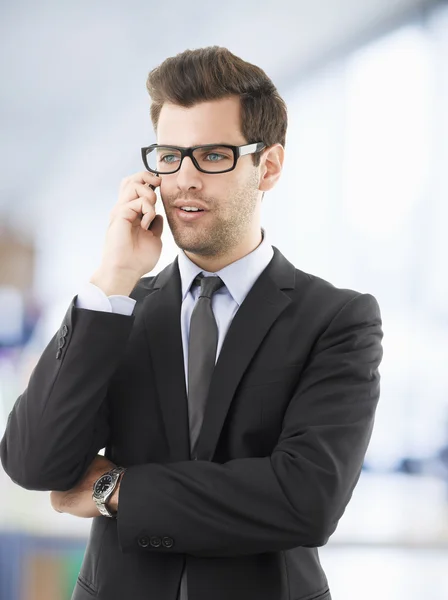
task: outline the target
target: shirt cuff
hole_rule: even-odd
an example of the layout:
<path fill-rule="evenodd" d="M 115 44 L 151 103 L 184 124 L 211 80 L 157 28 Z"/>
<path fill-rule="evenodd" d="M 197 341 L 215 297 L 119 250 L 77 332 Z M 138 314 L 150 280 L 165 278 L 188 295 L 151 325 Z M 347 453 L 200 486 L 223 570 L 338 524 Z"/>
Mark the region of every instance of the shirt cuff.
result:
<path fill-rule="evenodd" d="M 106 312 L 131 316 L 136 302 L 137 301 L 125 295 L 112 295 L 108 297 L 98 286 L 88 282 L 81 289 L 77 296 L 76 305 L 77 308 Z"/>

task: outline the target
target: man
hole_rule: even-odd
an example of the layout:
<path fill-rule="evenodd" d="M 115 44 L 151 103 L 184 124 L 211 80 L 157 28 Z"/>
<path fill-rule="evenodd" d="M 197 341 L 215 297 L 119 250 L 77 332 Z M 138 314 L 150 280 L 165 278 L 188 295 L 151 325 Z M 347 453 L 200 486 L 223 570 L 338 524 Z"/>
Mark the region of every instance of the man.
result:
<path fill-rule="evenodd" d="M 268 240 L 259 223 L 262 195 L 274 187 L 282 171 L 287 120 L 285 104 L 264 72 L 220 47 L 182 52 L 150 73 L 147 85 L 152 100 L 151 113 L 158 143 L 142 150 L 146 169 L 123 180 L 118 201 L 112 212 L 101 263 L 84 290 L 72 300 L 60 328 L 41 356 L 26 388 L 11 412 L 1 447 L 2 465 L 13 480 L 26 489 L 52 490 L 51 503 L 56 510 L 94 519 L 73 600 L 137 600 L 327 600 L 332 597 L 317 552 L 335 530 L 358 479 L 371 434 L 379 392 L 382 330 L 379 306 L 372 295 L 334 287 L 329 282 L 296 269 Z M 156 276 L 141 277 L 154 269 L 160 257 L 163 219 L 154 209 L 158 185 L 169 225 L 180 251 L 179 256 Z M 96 455 L 105 446 L 105 457 Z"/>

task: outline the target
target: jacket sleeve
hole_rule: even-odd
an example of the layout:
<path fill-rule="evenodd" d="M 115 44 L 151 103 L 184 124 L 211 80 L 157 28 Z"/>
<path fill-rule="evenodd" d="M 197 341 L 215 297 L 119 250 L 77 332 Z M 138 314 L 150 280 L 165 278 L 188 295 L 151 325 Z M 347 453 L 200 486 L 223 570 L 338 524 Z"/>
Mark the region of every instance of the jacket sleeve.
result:
<path fill-rule="evenodd" d="M 80 480 L 99 450 L 106 446 L 109 433 L 107 404 L 105 400 L 109 382 L 121 358 L 134 322 L 135 317 L 77 308 L 75 295 L 57 332 L 46 347 L 31 375 L 27 388 L 17 400 L 8 418 L 7 426 L 0 447 L 0 455 L 3 468 L 13 481 L 26 489 L 43 491 L 54 490 L 64 491 L 72 488 Z"/>
<path fill-rule="evenodd" d="M 283 550 L 299 546 L 323 546 L 334 531 L 350 499 L 359 476 L 372 431 L 380 389 L 379 367 L 382 357 L 382 326 L 379 305 L 371 294 L 360 294 L 346 303 L 316 342 L 285 413 L 280 439 L 269 457 L 235 459 L 223 464 L 206 461 L 186 461 L 164 464 L 148 464 L 129 467 L 121 480 L 117 523 L 120 546 L 123 552 L 162 552 L 186 553 L 200 557 L 226 557 Z M 165 545 L 148 543 L 152 536 L 171 538 L 174 543 Z"/>

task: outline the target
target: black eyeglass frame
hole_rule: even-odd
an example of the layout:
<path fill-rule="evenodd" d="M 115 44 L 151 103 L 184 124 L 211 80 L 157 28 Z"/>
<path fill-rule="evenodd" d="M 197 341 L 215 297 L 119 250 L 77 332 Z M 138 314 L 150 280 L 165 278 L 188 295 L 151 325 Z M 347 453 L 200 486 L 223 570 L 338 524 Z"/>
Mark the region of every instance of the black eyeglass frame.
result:
<path fill-rule="evenodd" d="M 176 146 L 153 144 L 147 147 L 141 148 L 141 153 L 144 164 L 148 171 L 156 174 L 167 175 L 173 174 L 180 170 L 184 157 L 189 156 L 198 171 L 208 174 L 220 174 L 229 172 L 235 169 L 239 158 L 243 156 L 260 152 L 267 147 L 262 141 L 256 143 L 248 144 L 237 146 L 221 143 L 201 145 L 185 148 Z M 217 148 L 224 147 L 232 150 L 234 157 L 234 163 L 231 168 L 220 171 L 208 171 L 201 168 L 193 155 L 193 151 L 202 148 Z M 149 167 L 146 157 L 149 150 L 153 150 L 158 147 L 180 151 L 181 157 L 179 164 L 175 170 L 167 172 L 161 173 Z"/>

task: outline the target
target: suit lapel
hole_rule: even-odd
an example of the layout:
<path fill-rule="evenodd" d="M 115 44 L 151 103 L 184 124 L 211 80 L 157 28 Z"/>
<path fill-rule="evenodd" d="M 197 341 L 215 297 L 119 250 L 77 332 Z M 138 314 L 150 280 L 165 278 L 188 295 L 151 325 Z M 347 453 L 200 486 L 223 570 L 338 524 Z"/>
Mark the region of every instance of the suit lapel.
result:
<path fill-rule="evenodd" d="M 159 273 L 154 283 L 154 292 L 145 298 L 143 309 L 151 358 L 154 368 L 155 383 L 170 450 L 170 456 L 173 461 L 188 460 L 190 456 L 188 422 L 188 413 L 180 319 L 181 309 L 181 287 L 177 256 L 175 261 Z"/>
<path fill-rule="evenodd" d="M 294 288 L 295 268 L 274 246 L 274 256 L 253 286 L 238 310 L 227 332 L 213 375 L 202 427 L 197 446 L 197 458 L 212 461 L 221 431 L 235 391 L 252 358 L 269 330 L 291 301 L 288 295 L 280 290 Z M 143 309 L 151 358 L 154 368 L 155 381 L 171 455 L 173 461 L 190 460 L 188 422 L 188 411 L 180 319 L 181 309 L 181 285 L 177 259 L 160 273 L 154 283 L 154 291 L 144 299 Z"/>
<path fill-rule="evenodd" d="M 201 431 L 198 441 L 197 450 L 198 459 L 212 461 L 223 425 L 236 389 L 251 360 L 271 327 L 292 300 L 280 290 L 294 288 L 294 266 L 285 259 L 274 246 L 274 257 L 256 281 L 235 315 L 225 337 L 212 378 Z"/>

